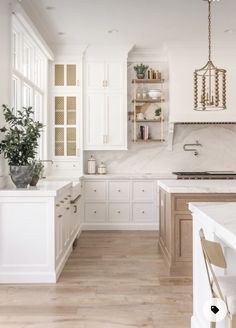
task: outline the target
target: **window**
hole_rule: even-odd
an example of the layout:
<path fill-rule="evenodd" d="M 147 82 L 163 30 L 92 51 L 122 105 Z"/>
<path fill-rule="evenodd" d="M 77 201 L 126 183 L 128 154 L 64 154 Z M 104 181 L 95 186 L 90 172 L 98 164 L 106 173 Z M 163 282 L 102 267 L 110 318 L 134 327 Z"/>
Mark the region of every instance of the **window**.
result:
<path fill-rule="evenodd" d="M 23 107 L 27 107 L 32 106 L 35 113 L 35 119 L 43 122 L 45 115 L 42 114 L 47 111 L 44 106 L 47 102 L 45 98 L 47 94 L 46 90 L 47 86 L 46 82 L 47 72 L 47 58 L 38 45 L 36 41 L 27 31 L 24 26 L 20 22 L 14 14 L 12 20 L 12 68 L 13 72 L 12 79 L 12 90 L 11 105 L 15 111 L 19 110 Z M 39 151 L 40 158 L 42 156 L 43 141 L 41 137 Z"/>

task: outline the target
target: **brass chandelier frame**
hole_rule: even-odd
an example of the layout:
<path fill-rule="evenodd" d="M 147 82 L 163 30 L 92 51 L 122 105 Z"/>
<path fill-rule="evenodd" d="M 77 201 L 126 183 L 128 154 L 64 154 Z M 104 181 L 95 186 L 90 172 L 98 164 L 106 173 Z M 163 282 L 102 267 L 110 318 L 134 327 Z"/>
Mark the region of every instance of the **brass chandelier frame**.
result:
<path fill-rule="evenodd" d="M 212 0 L 204 0 L 208 2 L 208 52 L 208 60 L 207 64 L 203 67 L 194 71 L 194 110 L 201 111 L 207 111 L 226 110 L 226 70 L 215 66 L 212 61 L 212 54 L 211 19 L 211 4 Z"/>

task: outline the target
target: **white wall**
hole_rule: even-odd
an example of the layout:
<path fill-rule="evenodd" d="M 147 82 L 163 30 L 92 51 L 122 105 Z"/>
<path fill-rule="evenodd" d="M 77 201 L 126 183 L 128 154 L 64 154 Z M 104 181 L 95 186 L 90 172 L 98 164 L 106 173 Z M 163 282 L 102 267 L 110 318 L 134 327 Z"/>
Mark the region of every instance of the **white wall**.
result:
<path fill-rule="evenodd" d="M 194 104 L 194 95 L 193 76 L 194 70 L 203 67 L 208 61 L 207 47 L 181 46 L 168 49 L 169 55 L 170 92 L 170 122 L 221 122 L 236 122 L 236 94 L 235 90 L 236 80 L 236 47 L 226 47 L 222 48 L 218 47 L 214 47 L 212 53 L 212 59 L 214 64 L 219 67 L 227 69 L 227 110 L 223 111 L 206 112 L 196 111 L 193 110 Z"/>
<path fill-rule="evenodd" d="M 11 46 L 10 42 L 11 38 L 11 33 L 10 35 L 11 28 L 10 24 L 11 20 L 11 14 L 9 0 L 0 0 L 0 38 L 1 42 L 0 61 L 0 106 L 3 104 L 7 104 L 10 105 L 10 70 L 11 52 L 10 50 Z M 6 162 L 0 157 L 0 188 L 4 182 L 3 175 L 7 175 Z M 1 127 L 4 123 L 2 112 L 2 109 L 0 108 L 0 125 Z"/>

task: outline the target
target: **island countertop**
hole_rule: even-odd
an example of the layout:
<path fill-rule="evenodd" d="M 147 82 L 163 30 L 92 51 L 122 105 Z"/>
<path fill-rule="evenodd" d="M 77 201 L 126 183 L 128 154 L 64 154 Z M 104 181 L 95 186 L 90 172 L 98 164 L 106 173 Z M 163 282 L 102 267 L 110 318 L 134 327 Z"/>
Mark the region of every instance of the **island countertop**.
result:
<path fill-rule="evenodd" d="M 223 202 L 221 203 L 201 203 L 195 202 L 197 203 L 190 203 L 189 206 L 190 211 L 196 215 L 203 220 L 205 225 L 208 225 L 211 230 L 221 239 L 225 241 L 228 245 L 235 249 L 236 249 L 236 202 L 228 203 Z"/>
<path fill-rule="evenodd" d="M 236 193 L 236 180 L 159 180 L 158 183 L 159 187 L 160 187 L 169 193 L 222 193 Z"/>
<path fill-rule="evenodd" d="M 6 186 L 5 188 L 0 189 L 0 197 L 32 197 L 42 197 L 53 196 L 53 197 L 57 196 L 67 188 L 71 186 L 72 186 L 72 182 L 67 180 L 68 181 L 58 181 L 40 180 L 36 187 L 29 187 L 25 189 L 18 189 L 13 185 Z"/>

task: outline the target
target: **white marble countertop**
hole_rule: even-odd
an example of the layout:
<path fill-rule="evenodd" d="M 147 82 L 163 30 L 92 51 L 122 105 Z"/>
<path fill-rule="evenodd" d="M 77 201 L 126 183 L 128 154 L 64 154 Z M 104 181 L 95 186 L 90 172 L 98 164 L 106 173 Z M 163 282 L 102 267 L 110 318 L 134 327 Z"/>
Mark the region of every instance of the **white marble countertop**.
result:
<path fill-rule="evenodd" d="M 163 189 L 169 193 L 236 193 L 236 180 L 159 180 L 158 185 Z"/>
<path fill-rule="evenodd" d="M 20 197 L 24 196 L 29 197 L 42 197 L 53 196 L 57 196 L 67 188 L 73 185 L 71 181 L 56 181 L 40 180 L 36 187 L 29 187 L 25 189 L 18 189 L 13 185 L 6 186 L 5 188 L 0 189 L 0 197 Z"/>
<path fill-rule="evenodd" d="M 129 173 L 131 174 L 126 173 L 120 174 L 106 174 L 102 175 L 96 174 L 91 174 L 93 175 L 86 174 L 81 177 L 81 179 L 85 179 L 86 180 L 90 179 L 113 180 L 146 180 L 151 179 L 149 180 L 168 179 L 176 179 L 176 176 L 170 173 Z"/>
<path fill-rule="evenodd" d="M 212 231 L 221 239 L 232 248 L 236 249 L 236 202 L 229 203 L 223 202 L 225 203 L 212 203 L 190 203 L 189 206 L 190 211 L 194 213 L 198 218 L 204 222 L 204 225 L 209 225 Z"/>

